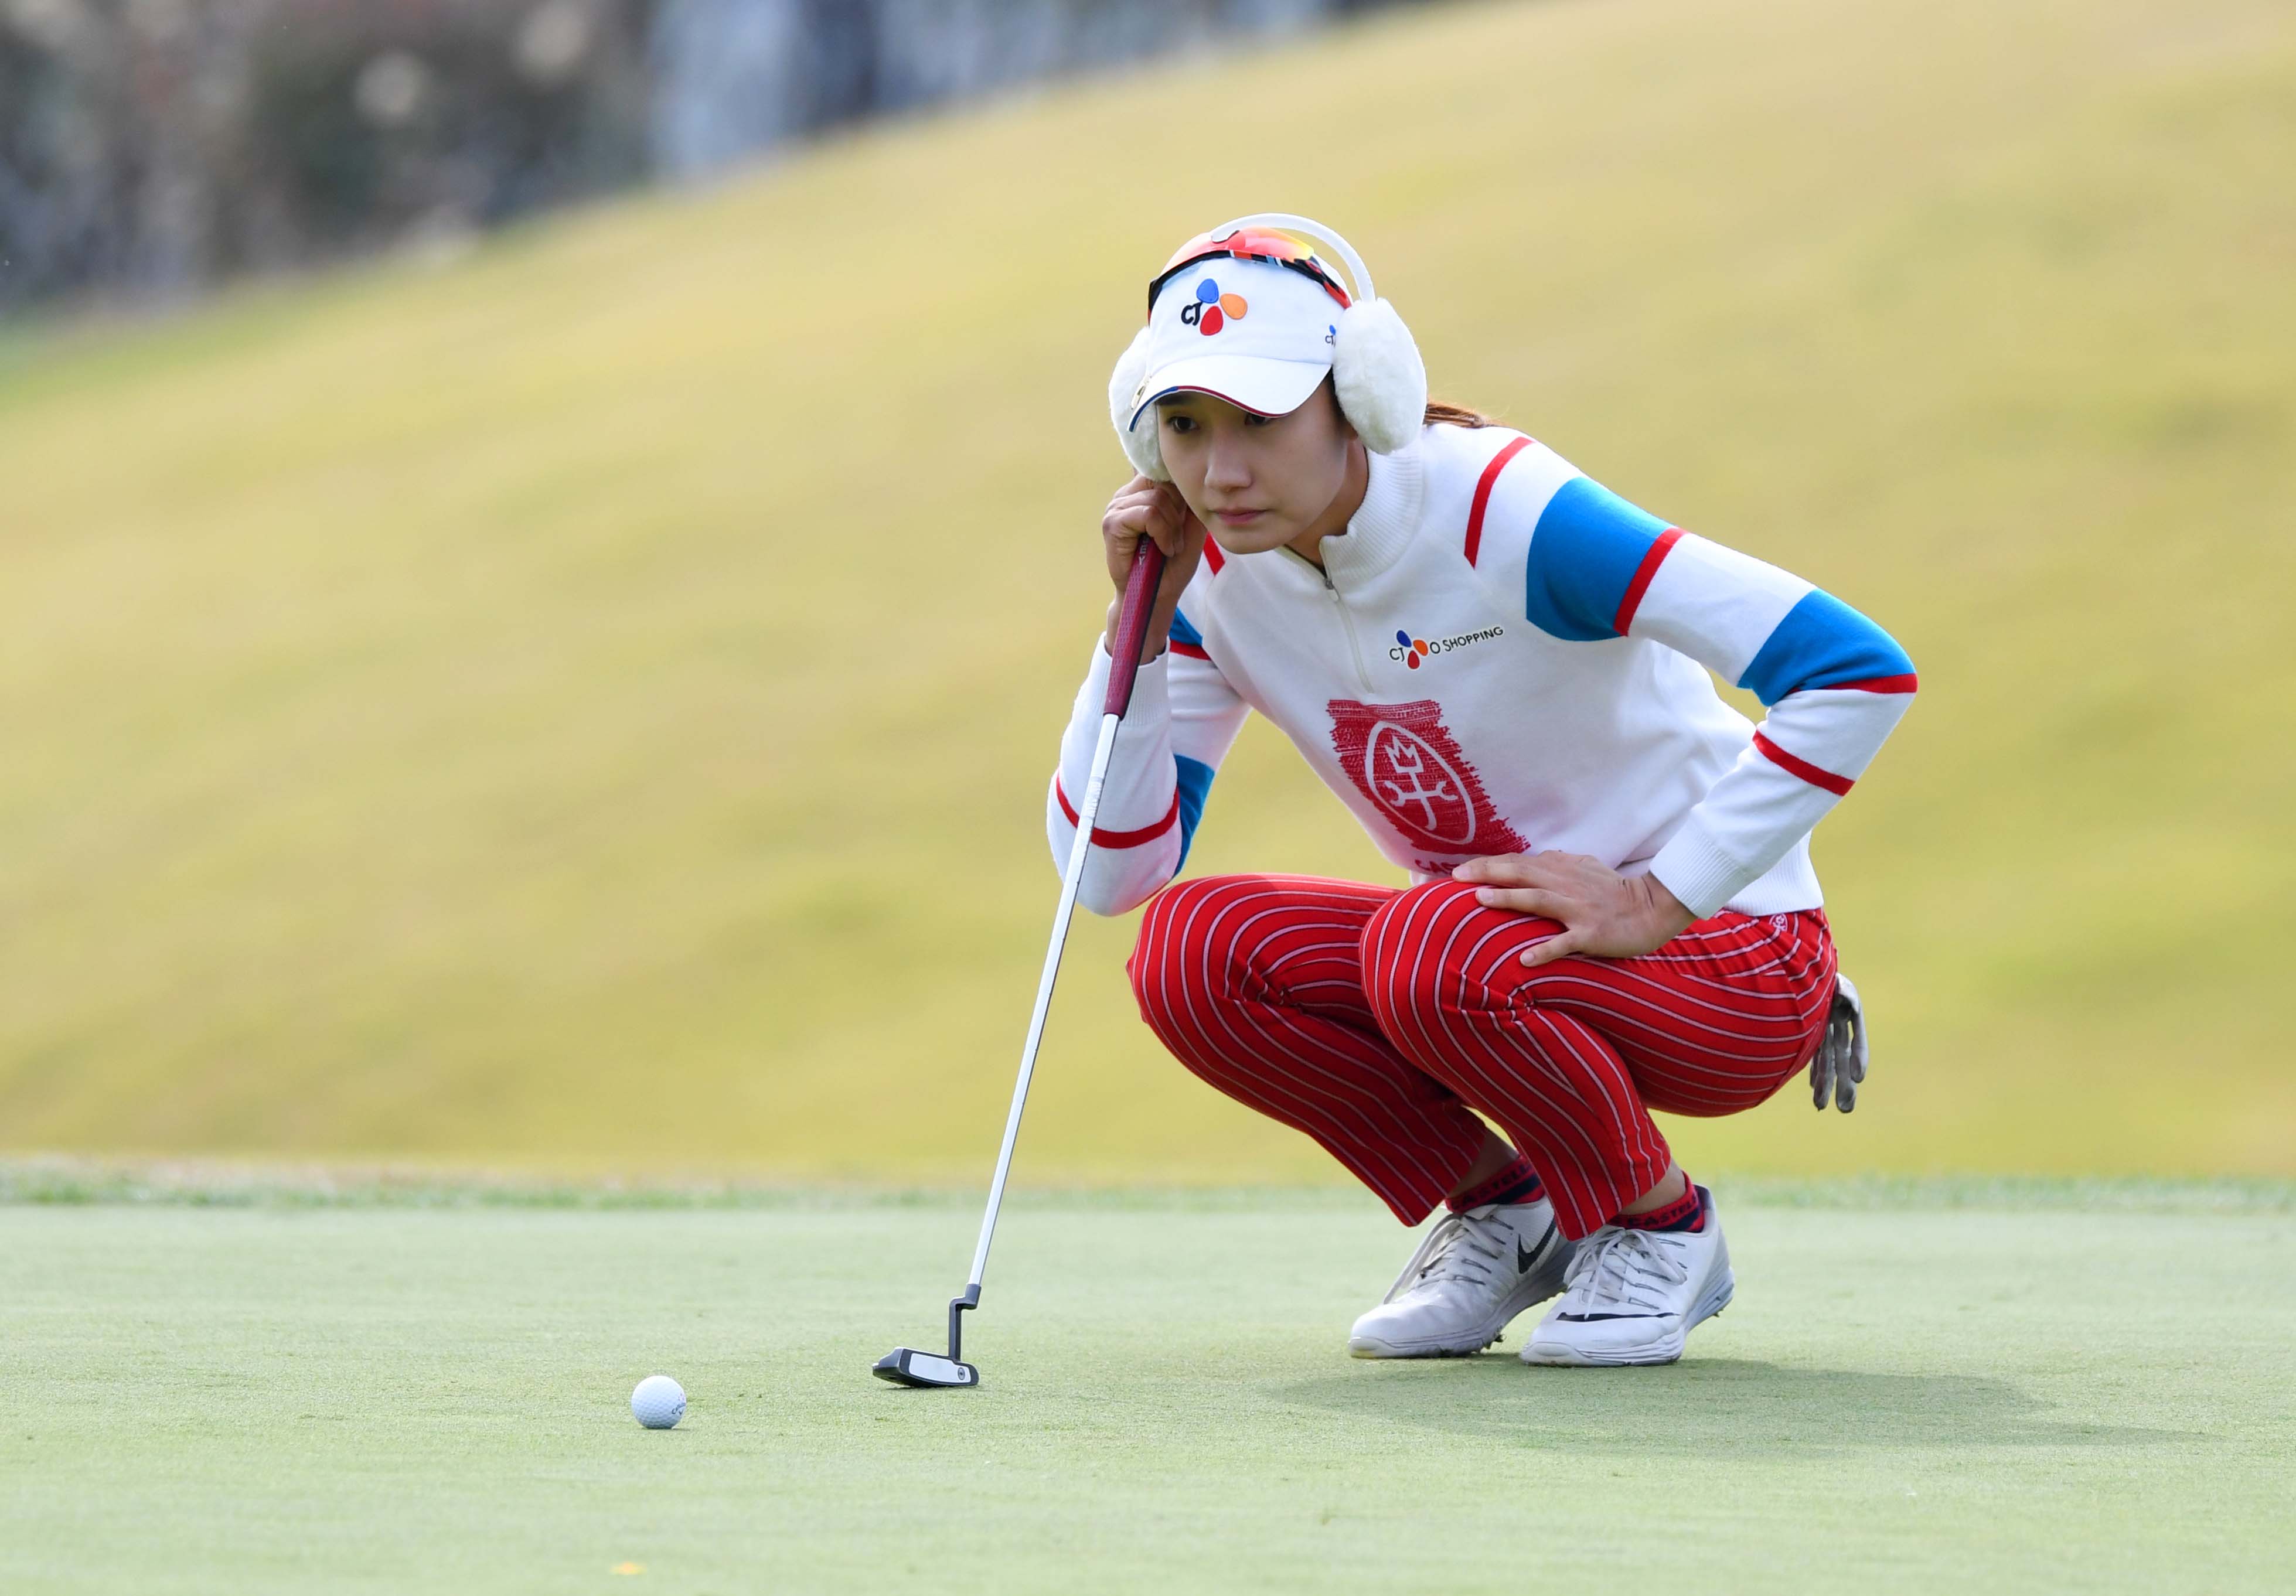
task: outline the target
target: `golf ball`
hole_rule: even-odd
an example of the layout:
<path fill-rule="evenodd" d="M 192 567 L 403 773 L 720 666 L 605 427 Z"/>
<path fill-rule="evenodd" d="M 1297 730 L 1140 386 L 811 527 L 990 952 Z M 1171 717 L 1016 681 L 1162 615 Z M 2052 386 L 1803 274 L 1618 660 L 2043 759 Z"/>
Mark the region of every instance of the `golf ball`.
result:
<path fill-rule="evenodd" d="M 668 1428 L 675 1427 L 685 1412 L 687 1404 L 685 1394 L 676 1380 L 666 1375 L 654 1374 L 640 1381 L 632 1393 L 631 1408 L 634 1415 L 641 1424 L 649 1428 Z"/>

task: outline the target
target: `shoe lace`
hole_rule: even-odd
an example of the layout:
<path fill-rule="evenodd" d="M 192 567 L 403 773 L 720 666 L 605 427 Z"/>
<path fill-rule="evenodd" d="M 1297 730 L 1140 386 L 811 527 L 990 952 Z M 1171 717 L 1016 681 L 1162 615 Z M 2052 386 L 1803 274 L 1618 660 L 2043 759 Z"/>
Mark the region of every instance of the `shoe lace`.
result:
<path fill-rule="evenodd" d="M 1599 1313 L 1636 1309 L 1651 1312 L 1666 1312 L 1665 1288 L 1688 1280 L 1688 1268 L 1677 1254 L 1679 1245 L 1669 1233 L 1607 1226 L 1597 1230 L 1580 1245 L 1567 1268 L 1564 1280 L 1571 1313 Z"/>
<path fill-rule="evenodd" d="M 1382 1300 L 1391 1303 L 1404 1290 L 1453 1279 L 1485 1285 L 1491 1280 L 1494 1265 L 1509 1256 L 1514 1232 L 1497 1215 L 1497 1204 L 1446 1214 L 1429 1232 Z"/>

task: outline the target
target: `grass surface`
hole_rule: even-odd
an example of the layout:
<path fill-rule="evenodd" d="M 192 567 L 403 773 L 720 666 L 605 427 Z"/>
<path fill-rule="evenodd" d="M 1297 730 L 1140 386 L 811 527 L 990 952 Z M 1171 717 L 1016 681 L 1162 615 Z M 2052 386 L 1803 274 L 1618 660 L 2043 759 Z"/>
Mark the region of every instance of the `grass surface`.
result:
<path fill-rule="evenodd" d="M 1149 273 L 1179 239 L 1233 213 L 1292 208 L 1349 232 L 1423 341 L 1437 393 L 1494 409 L 1639 503 L 1806 574 L 1884 620 L 1922 668 L 1922 703 L 1816 844 L 1835 924 L 1874 1017 L 1876 1075 L 1855 1118 L 1816 1125 L 1793 1102 L 1680 1134 L 1693 1165 L 1776 1171 L 2296 1172 L 2296 865 L 2289 626 L 2296 565 L 2296 12 L 2281 0 L 1561 2 L 1414 9 L 1276 53 L 1038 93 L 968 117 L 876 128 L 709 193 L 650 197 L 499 236 L 444 269 L 398 266 L 244 294 L 165 325 L 14 330 L 0 356 L 0 1140 L 12 1148 L 219 1150 L 974 1179 L 994 1143 L 1055 888 L 1040 824 L 1046 772 L 1104 600 L 1094 528 L 1125 472 L 1102 398 Z M 1139 1026 L 1119 973 L 1131 924 L 1087 922 L 1073 942 L 1021 1164 L 1029 1179 L 1338 1179 L 1320 1152 L 1188 1081 Z M 1290 868 L 1394 880 L 1289 749 L 1255 726 L 1215 787 L 1192 869 Z M 1238 143 L 1237 105 L 1283 107 L 1280 133 Z"/>
<path fill-rule="evenodd" d="M 1506 1355 L 1406 1366 L 1348 1360 L 1345 1326 L 1386 1287 L 1407 1239 L 1369 1202 L 1309 1194 L 1029 1201 L 1009 1215 L 969 1347 L 985 1371 L 976 1393 L 902 1393 L 865 1376 L 893 1341 L 931 1338 L 977 1221 L 972 1203 L 818 1200 L 748 1211 L 129 1206 L 0 1207 L 0 1588 L 76 1592 L 1078 1591 L 1495 1592 L 1635 1580 L 1692 1590 L 2225 1592 L 2281 1590 L 2296 1545 L 2284 1510 L 2296 1453 L 2296 1224 L 2287 1211 L 2175 1212 L 2173 1200 L 2012 1207 L 1936 1184 L 1885 1204 L 1722 1195 L 1740 1295 L 1669 1369 L 1533 1371 Z M 628 1387 L 656 1370 L 678 1376 L 693 1405 L 677 1431 L 646 1433 L 627 1413 Z"/>

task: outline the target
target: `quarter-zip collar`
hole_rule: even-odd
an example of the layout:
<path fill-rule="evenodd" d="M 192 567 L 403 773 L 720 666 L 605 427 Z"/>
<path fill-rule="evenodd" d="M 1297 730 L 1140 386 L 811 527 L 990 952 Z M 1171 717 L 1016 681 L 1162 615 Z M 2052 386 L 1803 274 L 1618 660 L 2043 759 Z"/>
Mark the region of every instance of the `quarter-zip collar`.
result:
<path fill-rule="evenodd" d="M 1366 451 L 1367 481 L 1364 499 L 1349 520 L 1346 536 L 1324 539 L 1319 548 L 1326 569 L 1336 583 L 1361 583 L 1391 568 L 1407 551 L 1418 527 L 1423 495 L 1423 464 L 1420 440 L 1414 437 L 1405 447 L 1389 455 Z"/>

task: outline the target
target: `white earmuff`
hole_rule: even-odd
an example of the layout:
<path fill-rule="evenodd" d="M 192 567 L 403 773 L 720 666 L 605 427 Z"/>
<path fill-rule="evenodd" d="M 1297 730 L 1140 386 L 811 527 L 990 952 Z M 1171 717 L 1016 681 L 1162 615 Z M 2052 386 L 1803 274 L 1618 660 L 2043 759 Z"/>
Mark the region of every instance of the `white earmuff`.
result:
<path fill-rule="evenodd" d="M 1128 425 L 1134 407 L 1134 397 L 1145 372 L 1150 330 L 1144 324 L 1119 359 L 1110 379 L 1109 397 L 1111 419 L 1126 454 L 1136 471 L 1160 482 L 1171 479 L 1161 460 L 1153 405 L 1142 411 L 1137 423 Z"/>
<path fill-rule="evenodd" d="M 1382 299 L 1359 300 L 1342 313 L 1338 320 L 1333 364 L 1335 392 L 1341 409 L 1371 451 L 1391 454 L 1420 436 L 1428 401 L 1428 381 L 1416 343 L 1390 302 Z"/>
<path fill-rule="evenodd" d="M 1369 269 L 1343 237 L 1312 219 L 1289 213 L 1256 213 L 1226 222 L 1215 233 L 1249 225 L 1267 225 L 1305 233 L 1329 245 L 1349 274 L 1351 303 L 1337 318 L 1332 365 L 1335 394 L 1342 413 L 1371 451 L 1387 454 L 1404 447 L 1420 434 L 1429 396 L 1423 361 L 1408 330 L 1390 303 L 1376 297 Z M 1145 372 L 1147 329 L 1144 326 L 1120 357 L 1111 378 L 1111 415 L 1128 458 L 1137 471 L 1157 480 L 1170 480 L 1161 461 L 1152 407 L 1140 416 L 1145 427 L 1127 428 L 1132 397 Z"/>

